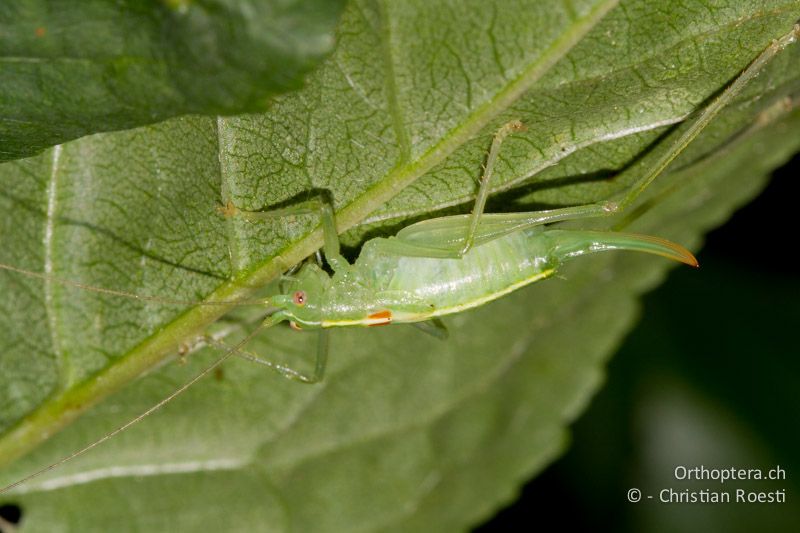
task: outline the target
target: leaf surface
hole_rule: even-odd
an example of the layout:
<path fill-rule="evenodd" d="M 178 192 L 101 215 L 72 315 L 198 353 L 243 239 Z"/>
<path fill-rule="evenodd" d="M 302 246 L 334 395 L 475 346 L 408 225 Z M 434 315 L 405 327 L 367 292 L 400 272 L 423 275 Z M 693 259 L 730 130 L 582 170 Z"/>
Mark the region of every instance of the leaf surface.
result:
<path fill-rule="evenodd" d="M 48 0 L 17 1 L 0 4 L 0 161 L 33 155 L 44 148 L 92 133 L 130 128 L 189 113 L 212 115 L 264 111 L 274 95 L 299 88 L 306 73 L 333 49 L 333 30 L 344 5 L 343 0 L 247 0 L 243 1 L 221 0 L 186 1 L 182 0 L 96 0 L 53 3 Z"/>
<path fill-rule="evenodd" d="M 350 3 L 339 30 L 340 46 L 302 91 L 277 98 L 268 113 L 231 119 L 183 118 L 136 130 L 89 137 L 1 168 L 3 262 L 90 284 L 167 297 L 227 299 L 251 294 L 245 286 L 269 281 L 322 244 L 313 215 L 256 223 L 219 217 L 215 207 L 230 200 L 243 209 L 290 205 L 314 188 L 331 190 L 351 257 L 366 238 L 395 232 L 414 217 L 468 209 L 492 133 L 510 118 L 520 118 L 530 129 L 508 139 L 501 154 L 493 210 L 586 203 L 623 191 L 679 133 L 671 128 L 723 87 L 773 39 L 787 32 L 800 14 L 798 2 L 730 2 L 711 10 L 698 1 L 654 11 L 648 2 L 535 2 L 383 3 L 363 1 Z M 565 425 L 579 413 L 601 382 L 603 365 L 635 318 L 637 296 L 657 283 L 670 265 L 658 258 L 608 253 L 572 262 L 560 278 L 537 284 L 492 304 L 447 320 L 451 338 L 443 343 L 405 326 L 333 331 L 331 368 L 324 384 L 304 388 L 237 359 L 138 426 L 7 496 L 22 505 L 31 528 L 100 530 L 122 522 L 157 531 L 189 528 L 196 524 L 230 530 L 433 530 L 467 528 L 511 498 L 516 485 L 546 465 L 565 445 Z M 163 360 L 217 319 L 224 309 L 174 306 L 116 299 L 3 272 L 2 374 L 0 455 L 7 461 L 34 446 L 42 431 L 54 431 L 84 409 Z M 643 207 L 617 219 L 582 224 L 605 228 L 617 222 L 697 248 L 702 234 L 759 191 L 768 172 L 798 149 L 800 115 L 778 103 L 800 86 L 797 46 L 782 52 L 650 190 Z M 77 423 L 0 473 L 3 482 L 13 481 L 111 430 L 164 397 L 219 354 L 193 353 L 184 367 L 171 361 L 84 414 Z M 251 344 L 255 351 L 308 369 L 314 338 L 276 327 Z M 240 323 L 229 321 L 214 326 L 241 335 Z M 83 511 L 65 520 L 67 508 Z"/>

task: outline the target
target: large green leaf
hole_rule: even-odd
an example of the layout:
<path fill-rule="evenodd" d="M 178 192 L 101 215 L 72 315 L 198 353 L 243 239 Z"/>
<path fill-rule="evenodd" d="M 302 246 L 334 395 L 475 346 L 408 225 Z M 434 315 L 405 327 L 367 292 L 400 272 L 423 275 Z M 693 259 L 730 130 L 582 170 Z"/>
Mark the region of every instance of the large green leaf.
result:
<path fill-rule="evenodd" d="M 321 245 L 314 217 L 296 217 L 256 224 L 221 218 L 214 207 L 229 200 L 244 208 L 288 204 L 313 188 L 331 190 L 353 256 L 366 237 L 393 232 L 410 218 L 447 210 L 467 210 L 493 130 L 509 118 L 521 118 L 530 129 L 507 140 L 501 155 L 495 210 L 596 201 L 625 189 L 679 134 L 670 130 L 726 84 L 773 39 L 787 32 L 800 14 L 799 1 L 733 2 L 710 9 L 699 1 L 654 9 L 648 1 L 523 2 L 387 3 L 365 1 L 350 4 L 341 27 L 339 48 L 303 91 L 277 99 L 268 114 L 231 119 L 184 118 L 133 131 L 94 136 L 56 148 L 43 156 L 0 166 L 2 262 L 96 285 L 173 298 L 233 298 L 252 293 L 245 286 L 265 283 Z M 145 421 L 85 455 L 4 496 L 20 504 L 32 530 L 185 529 L 195 526 L 228 530 L 460 530 L 485 517 L 564 447 L 565 425 L 579 413 L 601 381 L 602 366 L 636 316 L 636 297 L 659 281 L 670 264 L 657 258 L 609 254 L 574 261 L 561 278 L 535 285 L 495 303 L 447 320 L 452 338 L 442 343 L 405 326 L 334 332 L 330 373 L 322 385 L 308 387 L 289 382 L 237 359 Z M 225 309 L 174 306 L 113 298 L 3 272 L 2 374 L 0 455 L 6 462 L 22 454 L 105 396 L 165 359 L 168 363 L 86 413 L 76 424 L 1 472 L 0 482 L 11 482 L 110 431 L 170 392 L 219 354 L 195 353 L 183 367 L 169 357 L 217 318 Z M 799 148 L 800 114 L 775 103 L 799 90 L 798 45 L 781 53 L 657 183 L 631 229 L 665 236 L 697 249 L 701 234 L 759 191 L 769 170 Z M 268 331 L 252 345 L 258 352 L 310 366 L 312 337 L 281 328 Z M 242 335 L 238 322 L 216 325 Z"/>
<path fill-rule="evenodd" d="M 333 30 L 344 5 L 344 0 L 122 0 L 55 1 L 51 0 L 11 0 L 0 3 L 0 162 L 35 154 L 47 147 L 91 133 L 115 130 L 148 124 L 186 113 L 226 114 L 266 110 L 270 96 L 298 88 L 305 74 L 333 49 Z"/>

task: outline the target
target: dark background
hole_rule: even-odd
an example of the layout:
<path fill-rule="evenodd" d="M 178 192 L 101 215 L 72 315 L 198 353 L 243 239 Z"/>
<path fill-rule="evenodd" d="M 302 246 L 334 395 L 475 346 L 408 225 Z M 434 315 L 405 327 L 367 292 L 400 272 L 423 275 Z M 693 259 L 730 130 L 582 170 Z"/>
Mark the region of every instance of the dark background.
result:
<path fill-rule="evenodd" d="M 675 268 L 661 287 L 644 297 L 641 321 L 611 361 L 606 382 L 583 416 L 573 425 L 570 448 L 564 456 L 523 488 L 519 500 L 475 531 L 482 533 L 528 529 L 550 523 L 569 530 L 614 531 L 800 531 L 800 350 L 797 346 L 800 323 L 800 278 L 793 256 L 798 251 L 797 207 L 800 155 L 776 172 L 762 195 L 736 213 L 728 223 L 709 234 L 699 254 L 700 269 Z M 786 490 L 786 503 L 739 504 L 627 502 L 627 491 L 634 486 L 657 498 L 663 488 L 721 491 L 734 493 L 737 488 L 760 491 Z M 700 467 L 770 468 L 779 465 L 787 472 L 784 481 L 699 481 L 693 486 L 673 478 L 675 466 Z"/>

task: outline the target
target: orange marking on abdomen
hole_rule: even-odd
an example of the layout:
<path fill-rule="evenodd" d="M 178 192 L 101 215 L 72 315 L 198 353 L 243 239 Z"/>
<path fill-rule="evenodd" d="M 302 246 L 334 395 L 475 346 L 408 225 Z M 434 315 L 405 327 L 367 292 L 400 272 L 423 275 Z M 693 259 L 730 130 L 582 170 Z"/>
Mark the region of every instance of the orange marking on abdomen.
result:
<path fill-rule="evenodd" d="M 388 310 L 384 310 L 368 315 L 368 319 L 378 321 L 368 326 L 374 326 L 387 325 L 391 323 L 392 317 L 392 313 Z"/>

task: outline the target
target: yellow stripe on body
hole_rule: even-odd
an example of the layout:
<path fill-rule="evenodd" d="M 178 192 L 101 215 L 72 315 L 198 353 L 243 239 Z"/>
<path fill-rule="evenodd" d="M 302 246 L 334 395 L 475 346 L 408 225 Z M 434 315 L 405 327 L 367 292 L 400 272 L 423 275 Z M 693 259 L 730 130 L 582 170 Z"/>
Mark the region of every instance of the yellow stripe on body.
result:
<path fill-rule="evenodd" d="M 422 313 L 392 312 L 391 322 L 402 323 L 408 323 L 425 321 L 437 317 L 460 312 L 474 308 L 499 298 L 527 285 L 548 277 L 554 273 L 556 269 L 548 269 L 507 287 L 502 290 L 464 304 L 442 308 L 438 308 L 431 312 Z M 383 318 L 378 319 L 366 317 L 361 319 L 326 321 L 321 321 L 321 327 L 325 328 L 334 327 L 359 326 L 373 326 L 386 324 L 387 320 Z"/>

